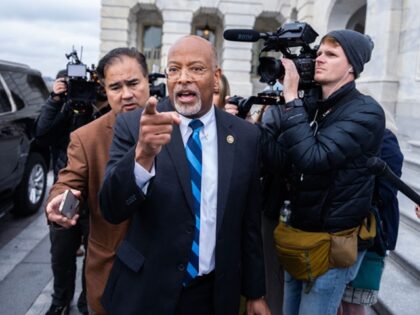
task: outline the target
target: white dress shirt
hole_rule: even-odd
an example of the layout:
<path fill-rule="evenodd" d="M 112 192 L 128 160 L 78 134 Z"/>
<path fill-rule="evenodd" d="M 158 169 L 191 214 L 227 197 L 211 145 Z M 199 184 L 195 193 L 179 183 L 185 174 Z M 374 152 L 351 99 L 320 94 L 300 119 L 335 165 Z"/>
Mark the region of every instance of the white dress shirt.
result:
<path fill-rule="evenodd" d="M 215 253 L 216 233 L 217 211 L 218 170 L 218 159 L 217 132 L 214 106 L 203 116 L 199 118 L 204 125 L 200 132 L 200 140 L 202 144 L 202 173 L 201 196 L 200 221 L 199 261 L 199 270 L 198 275 L 203 275 L 211 272 L 215 267 Z M 153 167 L 150 173 L 139 164 L 135 162 L 134 172 L 137 185 L 146 193 L 147 187 L 151 178 L 155 177 L 155 168 Z M 192 129 L 188 125 L 192 119 L 180 115 L 181 121 L 179 128 L 183 141 L 185 147 L 189 137 L 192 133 Z"/>

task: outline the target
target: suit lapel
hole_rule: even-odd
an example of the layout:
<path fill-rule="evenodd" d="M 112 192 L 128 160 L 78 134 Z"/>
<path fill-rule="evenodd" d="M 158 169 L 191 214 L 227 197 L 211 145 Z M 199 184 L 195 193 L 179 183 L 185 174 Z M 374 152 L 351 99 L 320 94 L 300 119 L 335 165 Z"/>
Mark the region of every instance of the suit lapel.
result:
<path fill-rule="evenodd" d="M 217 204 L 217 232 L 219 231 L 222 222 L 226 207 L 227 200 L 229 195 L 234 159 L 236 136 L 232 129 L 232 123 L 228 118 L 227 114 L 217 109 L 215 110 L 217 130 L 218 152 L 218 181 Z M 185 150 L 180 131 L 179 126 L 174 126 L 171 140 L 168 144 L 164 146 L 163 150 L 167 150 L 169 156 L 173 163 L 180 183 L 188 203 L 191 212 L 194 216 L 193 201 L 189 172 L 188 163 L 185 154 Z"/>
<path fill-rule="evenodd" d="M 191 212 L 194 216 L 193 204 L 193 200 L 191 184 L 190 180 L 188 164 L 185 153 L 185 150 L 180 131 L 179 126 L 174 126 L 173 131 L 171 136 L 171 140 L 168 144 L 164 146 L 163 150 L 167 150 L 170 157 L 174 165 L 180 183 L 183 190 L 189 206 Z"/>
<path fill-rule="evenodd" d="M 217 216 L 217 233 L 220 229 L 221 225 L 226 208 L 226 204 L 230 190 L 230 186 L 234 161 L 235 141 L 236 137 L 232 129 L 232 124 L 227 118 L 225 113 L 220 112 L 217 108 L 215 112 L 216 116 L 218 147 L 218 171 Z"/>

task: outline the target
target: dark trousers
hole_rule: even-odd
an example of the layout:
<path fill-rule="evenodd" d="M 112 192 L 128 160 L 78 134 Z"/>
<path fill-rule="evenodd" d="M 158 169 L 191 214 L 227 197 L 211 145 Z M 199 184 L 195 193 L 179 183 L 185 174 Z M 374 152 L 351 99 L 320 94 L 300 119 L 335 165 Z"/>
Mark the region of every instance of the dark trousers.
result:
<path fill-rule="evenodd" d="M 178 304 L 174 315 L 214 315 L 214 271 L 208 275 L 200 276 L 192 280 L 190 284 L 182 289 L 180 296 L 178 300 Z"/>
<path fill-rule="evenodd" d="M 50 226 L 51 254 L 51 264 L 53 273 L 54 281 L 52 299 L 52 304 L 62 306 L 70 304 L 73 298 L 75 289 L 76 269 L 76 253 L 78 248 L 83 243 L 86 252 L 89 228 L 89 219 L 88 215 L 82 215 L 79 219 L 77 225 L 71 228 L 67 229 Z M 79 310 L 87 310 L 86 295 L 86 288 L 84 271 L 85 267 L 85 257 L 83 261 L 82 282 L 82 291 L 78 299 L 78 306 Z"/>

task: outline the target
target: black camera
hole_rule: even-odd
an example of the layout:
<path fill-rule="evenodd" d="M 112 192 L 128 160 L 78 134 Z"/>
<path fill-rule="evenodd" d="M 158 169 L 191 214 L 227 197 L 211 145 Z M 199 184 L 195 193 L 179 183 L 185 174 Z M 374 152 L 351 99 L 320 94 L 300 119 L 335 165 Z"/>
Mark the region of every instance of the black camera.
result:
<path fill-rule="evenodd" d="M 308 45 L 314 42 L 318 35 L 309 24 L 298 22 L 284 24 L 275 32 L 260 33 L 254 30 L 236 29 L 226 30 L 223 35 L 226 40 L 237 41 L 254 42 L 260 39 L 264 39 L 264 45 L 259 55 L 259 63 L 257 71 L 260 76 L 260 81 L 270 85 L 274 85 L 277 79 L 281 78 L 284 74 L 285 70 L 280 60 L 272 57 L 261 56 L 264 52 L 275 51 L 280 51 L 284 57 L 291 59 L 295 64 L 300 77 L 299 88 L 302 89 L 312 88 L 315 84 L 314 79 L 315 61 L 317 49 L 313 49 Z M 294 47 L 301 47 L 299 55 L 292 53 L 290 49 Z"/>
<path fill-rule="evenodd" d="M 97 100 L 103 101 L 106 100 L 106 96 L 99 82 L 94 65 L 89 69 L 79 58 L 76 51 L 74 50 L 70 53 L 65 55 L 69 61 L 67 65 L 67 89 L 66 100 L 70 105 L 74 109 L 82 110 L 86 109 L 90 109 L 91 106 L 95 104 Z"/>
<path fill-rule="evenodd" d="M 235 95 L 231 97 L 227 100 L 227 103 L 233 104 L 237 106 L 238 110 L 237 116 L 241 118 L 245 119 L 254 104 L 265 105 L 277 105 L 285 102 L 284 101 L 281 90 L 273 90 L 269 91 L 265 91 L 257 94 L 257 96 L 252 96 L 245 98 Z"/>
<path fill-rule="evenodd" d="M 165 83 L 162 82 L 158 84 L 156 82 L 158 78 L 165 78 L 165 75 L 160 73 L 154 72 L 155 73 L 151 73 L 148 75 L 149 83 L 149 90 L 150 96 L 155 96 L 159 99 L 164 98 L 166 95 L 166 87 Z"/>

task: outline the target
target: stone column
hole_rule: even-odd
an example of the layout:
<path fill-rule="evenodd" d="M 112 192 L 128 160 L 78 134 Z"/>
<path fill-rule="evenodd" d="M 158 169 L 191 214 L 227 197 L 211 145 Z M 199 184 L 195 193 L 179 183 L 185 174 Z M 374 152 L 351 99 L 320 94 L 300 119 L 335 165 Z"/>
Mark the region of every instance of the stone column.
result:
<path fill-rule="evenodd" d="M 130 9 L 135 5 L 136 1 L 134 0 L 102 0 L 100 27 L 100 57 L 112 49 L 121 46 L 126 46 L 130 44 L 129 31 L 130 25 L 129 21 Z"/>
<path fill-rule="evenodd" d="M 185 9 L 169 7 L 166 7 L 161 10 L 163 20 L 162 33 L 161 63 L 162 70 L 166 65 L 168 51 L 171 46 L 175 41 L 181 37 L 186 35 L 191 34 L 191 30 L 193 14 L 193 9 Z"/>
<path fill-rule="evenodd" d="M 222 54 L 219 59 L 223 61 L 221 65 L 224 73 L 229 81 L 230 88 L 232 93 L 246 97 L 251 96 L 253 91 L 253 86 L 251 82 L 251 77 L 252 43 L 244 42 L 223 41 Z M 254 3 L 250 4 L 246 3 L 236 3 L 226 3 L 221 10 L 224 14 L 224 29 L 253 29 L 256 17 L 261 13 L 262 7 Z"/>
<path fill-rule="evenodd" d="M 296 0 L 291 2 L 296 2 L 297 16 L 298 21 L 303 22 L 305 22 L 309 24 L 313 24 L 314 16 L 314 0 Z"/>
<path fill-rule="evenodd" d="M 356 81 L 360 90 L 374 97 L 383 107 L 387 109 L 393 114 L 395 114 L 395 108 L 398 96 L 399 83 L 398 74 L 398 51 L 403 4 L 401 0 L 384 0 L 379 2 L 374 0 L 368 0 L 367 5 L 366 24 L 365 33 L 372 37 L 375 45 L 370 62 L 366 64 L 365 69 L 360 78 Z"/>

